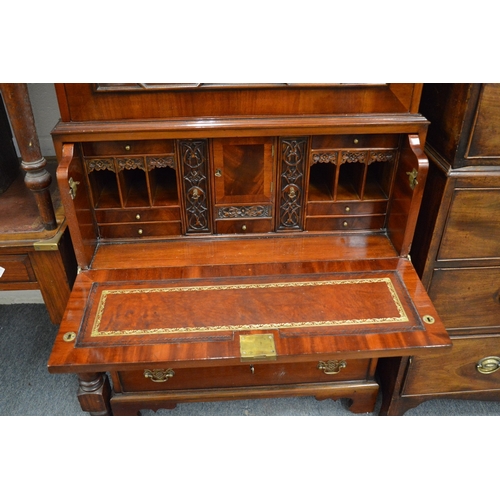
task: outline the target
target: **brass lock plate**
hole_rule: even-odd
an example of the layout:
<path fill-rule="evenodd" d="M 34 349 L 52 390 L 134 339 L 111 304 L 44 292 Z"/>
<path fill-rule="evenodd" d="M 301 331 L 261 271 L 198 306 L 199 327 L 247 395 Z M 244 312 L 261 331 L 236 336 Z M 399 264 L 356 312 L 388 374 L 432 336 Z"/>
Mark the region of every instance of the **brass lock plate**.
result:
<path fill-rule="evenodd" d="M 276 348 L 273 333 L 264 333 L 260 334 L 240 334 L 240 353 L 242 361 L 261 360 L 276 360 Z"/>

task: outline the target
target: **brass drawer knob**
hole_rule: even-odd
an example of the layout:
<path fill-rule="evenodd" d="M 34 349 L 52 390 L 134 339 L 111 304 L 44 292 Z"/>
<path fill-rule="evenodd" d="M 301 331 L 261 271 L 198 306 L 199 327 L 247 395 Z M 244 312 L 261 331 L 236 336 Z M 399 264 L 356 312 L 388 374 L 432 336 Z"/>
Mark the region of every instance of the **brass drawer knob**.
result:
<path fill-rule="evenodd" d="M 126 145 L 125 148 L 126 151 L 130 151 L 131 150 L 131 146 L 130 145 Z"/>
<path fill-rule="evenodd" d="M 343 221 L 342 225 L 344 226 L 342 227 L 347 227 L 348 226 L 348 222 L 347 221 Z"/>
<path fill-rule="evenodd" d="M 321 361 L 319 362 L 317 368 L 322 371 L 327 375 L 334 375 L 338 374 L 341 370 L 347 366 L 347 362 L 344 360 L 329 360 L 325 362 Z"/>
<path fill-rule="evenodd" d="M 141 219 L 141 215 L 140 214 L 136 214 L 135 218 L 136 220 L 140 220 Z"/>
<path fill-rule="evenodd" d="M 143 234 L 143 230 L 141 229 L 138 230 L 138 235 L 142 235 Z"/>
<path fill-rule="evenodd" d="M 476 367 L 477 371 L 483 374 L 492 374 L 500 369 L 500 357 L 494 356 L 488 356 L 483 358 L 477 363 Z"/>
<path fill-rule="evenodd" d="M 244 231 L 248 230 L 247 229 L 247 226 L 245 225 L 243 225 L 241 229 Z"/>
<path fill-rule="evenodd" d="M 346 206 L 345 208 L 345 212 L 350 212 L 350 210 L 351 210 L 349 206 Z"/>
<path fill-rule="evenodd" d="M 161 383 L 167 382 L 171 378 L 175 375 L 174 369 L 155 369 L 151 370 L 147 369 L 144 372 L 144 377 L 149 378 L 152 382 Z"/>

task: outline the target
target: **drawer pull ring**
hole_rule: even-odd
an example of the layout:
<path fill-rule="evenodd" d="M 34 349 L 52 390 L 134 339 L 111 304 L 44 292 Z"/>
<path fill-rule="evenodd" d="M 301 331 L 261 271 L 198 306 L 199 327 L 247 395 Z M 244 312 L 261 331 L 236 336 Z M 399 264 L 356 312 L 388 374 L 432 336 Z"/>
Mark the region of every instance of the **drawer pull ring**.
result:
<path fill-rule="evenodd" d="M 170 369 L 164 369 L 166 370 L 159 369 L 155 369 L 151 370 L 147 369 L 144 372 L 144 377 L 150 379 L 154 382 L 161 383 L 166 382 L 175 375 L 174 370 Z"/>
<path fill-rule="evenodd" d="M 500 369 L 500 357 L 494 356 L 489 356 L 482 359 L 477 363 L 476 367 L 477 371 L 483 374 L 490 374 L 495 372 Z"/>
<path fill-rule="evenodd" d="M 323 371 L 326 375 L 334 375 L 338 374 L 341 370 L 347 366 L 346 360 L 329 360 L 325 362 L 321 360 L 318 364 L 318 369 Z"/>

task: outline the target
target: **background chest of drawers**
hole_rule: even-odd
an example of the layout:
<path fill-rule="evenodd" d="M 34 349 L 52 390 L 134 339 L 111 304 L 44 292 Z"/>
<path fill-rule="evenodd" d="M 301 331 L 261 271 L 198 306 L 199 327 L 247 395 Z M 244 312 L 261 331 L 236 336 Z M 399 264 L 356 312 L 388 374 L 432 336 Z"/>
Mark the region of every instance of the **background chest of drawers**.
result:
<path fill-rule="evenodd" d="M 408 258 L 429 164 L 423 152 L 428 122 L 417 110 L 421 85 L 356 85 L 94 84 L 57 85 L 62 120 L 52 132 L 59 161 L 57 176 L 80 269 L 48 366 L 51 371 L 79 373 L 81 407 L 93 414 L 135 414 L 142 409 L 168 408 L 180 402 L 299 395 L 350 399 L 352 412 L 373 411 L 379 388 L 375 373 L 379 358 L 447 349 L 451 343 Z"/>
<path fill-rule="evenodd" d="M 422 97 L 421 110 L 431 122 L 426 149 L 430 162 L 430 170 L 421 212 L 411 253 L 413 262 L 453 341 L 452 351 L 423 359 L 418 356 L 385 362 L 379 367 L 389 390 L 383 409 L 383 413 L 400 414 L 430 398 L 463 398 L 483 400 L 498 400 L 500 396 L 500 143 L 500 84 L 425 84 Z"/>

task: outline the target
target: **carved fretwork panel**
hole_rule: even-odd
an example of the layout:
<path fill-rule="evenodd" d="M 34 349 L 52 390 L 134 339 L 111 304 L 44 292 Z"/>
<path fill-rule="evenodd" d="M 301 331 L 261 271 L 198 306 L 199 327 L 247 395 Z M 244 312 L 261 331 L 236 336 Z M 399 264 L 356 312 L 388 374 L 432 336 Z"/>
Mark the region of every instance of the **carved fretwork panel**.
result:
<path fill-rule="evenodd" d="M 308 138 L 285 138 L 281 140 L 281 170 L 279 178 L 279 218 L 277 226 L 277 230 L 303 230 L 303 225 L 304 194 L 305 186 L 305 173 L 308 145 Z"/>
<path fill-rule="evenodd" d="M 207 176 L 208 172 L 207 157 L 207 144 L 205 140 L 187 140 L 178 142 L 178 147 L 182 177 L 182 184 L 185 212 L 185 225 L 187 234 L 211 232 L 211 225 L 210 220 L 208 186 Z"/>

